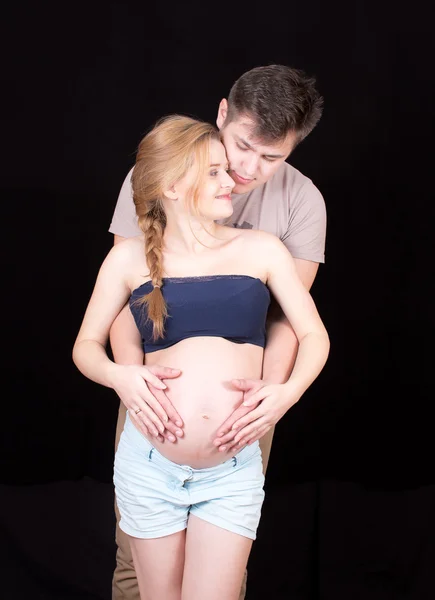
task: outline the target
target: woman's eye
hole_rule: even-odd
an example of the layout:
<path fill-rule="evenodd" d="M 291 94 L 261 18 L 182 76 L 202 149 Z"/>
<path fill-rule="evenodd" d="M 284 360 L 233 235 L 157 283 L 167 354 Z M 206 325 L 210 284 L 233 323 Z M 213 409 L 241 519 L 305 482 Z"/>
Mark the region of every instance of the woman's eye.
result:
<path fill-rule="evenodd" d="M 218 171 L 211 171 L 210 174 L 212 176 L 216 176 L 218 175 Z"/>

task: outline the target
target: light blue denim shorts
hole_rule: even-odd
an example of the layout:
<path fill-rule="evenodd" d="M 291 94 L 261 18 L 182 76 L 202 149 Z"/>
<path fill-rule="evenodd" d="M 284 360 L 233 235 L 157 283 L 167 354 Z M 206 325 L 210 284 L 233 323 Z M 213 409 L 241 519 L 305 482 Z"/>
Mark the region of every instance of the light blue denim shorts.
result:
<path fill-rule="evenodd" d="M 190 513 L 217 526 L 248 538 L 255 539 L 264 497 L 264 481 L 261 452 L 258 442 L 244 448 L 234 457 L 215 467 L 200 469 L 194 469 L 186 465 L 179 465 L 162 456 L 134 426 L 127 415 L 126 422 L 115 457 L 114 476 L 116 499 L 121 517 L 119 525 L 126 534 L 139 538 L 156 538 L 169 535 L 185 529 Z"/>

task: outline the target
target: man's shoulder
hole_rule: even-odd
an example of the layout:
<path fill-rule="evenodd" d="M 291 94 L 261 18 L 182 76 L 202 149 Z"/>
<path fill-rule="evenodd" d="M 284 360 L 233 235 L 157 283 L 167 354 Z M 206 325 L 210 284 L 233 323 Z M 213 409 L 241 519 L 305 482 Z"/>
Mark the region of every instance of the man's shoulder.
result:
<path fill-rule="evenodd" d="M 245 202 L 254 202 L 260 198 L 269 198 L 274 197 L 280 199 L 284 197 L 294 197 L 299 194 L 316 190 L 318 191 L 312 180 L 296 168 L 285 161 L 270 179 L 262 185 L 256 188 L 249 193 L 241 197 L 241 200 Z"/>
<path fill-rule="evenodd" d="M 305 206 L 307 209 L 320 208 L 324 202 L 322 194 L 310 178 L 293 166 L 287 163 L 283 163 L 271 179 L 249 193 L 237 198 L 236 207 L 239 212 L 243 209 L 243 218 L 260 213 L 260 217 L 269 221 L 272 217 L 287 220 L 289 215 L 291 215 L 300 208 Z M 260 207 L 266 203 L 269 208 L 269 212 L 266 216 Z"/>
<path fill-rule="evenodd" d="M 282 184 L 288 203 L 288 209 L 290 214 L 294 214 L 302 209 L 302 212 L 311 211 L 317 212 L 325 210 L 325 202 L 322 194 L 312 180 L 290 164 L 286 163 L 283 171 L 282 176 L 286 182 Z"/>
<path fill-rule="evenodd" d="M 299 193 L 303 190 L 305 191 L 313 189 L 317 189 L 312 180 L 298 169 L 285 161 L 277 172 L 275 177 L 270 182 L 272 187 L 277 187 L 293 195 Z"/>

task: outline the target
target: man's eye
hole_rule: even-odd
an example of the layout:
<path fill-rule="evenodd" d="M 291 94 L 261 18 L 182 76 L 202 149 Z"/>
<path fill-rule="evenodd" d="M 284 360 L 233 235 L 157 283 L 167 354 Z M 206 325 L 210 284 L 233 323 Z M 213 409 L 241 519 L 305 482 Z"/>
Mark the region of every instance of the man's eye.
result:
<path fill-rule="evenodd" d="M 236 143 L 237 147 L 241 150 L 243 151 L 247 151 L 249 149 L 245 147 L 240 145 L 241 144 Z"/>
<path fill-rule="evenodd" d="M 263 157 L 265 161 L 266 160 L 268 162 L 275 162 L 276 159 L 274 158 Z"/>

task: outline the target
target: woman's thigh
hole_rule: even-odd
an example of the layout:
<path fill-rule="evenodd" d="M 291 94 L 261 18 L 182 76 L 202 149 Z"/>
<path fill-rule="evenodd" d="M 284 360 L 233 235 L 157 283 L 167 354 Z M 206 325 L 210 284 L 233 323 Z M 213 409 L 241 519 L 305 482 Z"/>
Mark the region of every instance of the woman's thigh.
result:
<path fill-rule="evenodd" d="M 257 441 L 256 444 L 245 448 L 239 454 L 216 469 L 209 472 L 187 484 L 191 500 L 190 514 L 221 528 L 243 537 L 255 539 L 260 518 L 262 505 L 264 498 L 262 464 L 261 453 Z"/>
<path fill-rule="evenodd" d="M 180 600 L 185 556 L 186 530 L 174 534 L 154 539 L 143 539 L 129 536 L 130 545 L 138 581 L 141 600 Z"/>
<path fill-rule="evenodd" d="M 189 518 L 186 537 L 185 558 L 181 600 L 239 600 L 243 578 L 253 540 L 224 529 L 191 514 Z"/>

